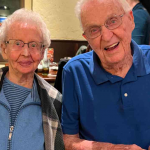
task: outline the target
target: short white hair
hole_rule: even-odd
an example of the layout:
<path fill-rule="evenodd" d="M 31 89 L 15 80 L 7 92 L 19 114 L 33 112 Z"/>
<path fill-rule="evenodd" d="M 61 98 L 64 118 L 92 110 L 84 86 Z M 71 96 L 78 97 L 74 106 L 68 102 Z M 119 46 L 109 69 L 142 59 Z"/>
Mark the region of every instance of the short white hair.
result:
<path fill-rule="evenodd" d="M 19 22 L 24 23 L 28 22 L 29 24 L 33 25 L 39 29 L 42 33 L 42 39 L 43 37 L 42 41 L 44 46 L 45 44 L 45 48 L 49 47 L 51 43 L 50 34 L 49 30 L 48 30 L 46 25 L 43 20 L 39 14 L 30 10 L 27 10 L 23 8 L 18 10 L 17 10 L 11 15 L 6 18 L 7 19 L 3 21 L 1 26 L 0 29 L 0 45 L 6 40 L 8 32 L 12 24 L 19 21 Z"/>
<path fill-rule="evenodd" d="M 87 2 L 90 1 L 95 1 L 93 0 L 79 0 L 76 5 L 75 10 L 76 15 L 80 22 L 80 23 L 82 27 L 81 20 L 81 13 L 82 9 L 81 11 L 83 5 Z M 128 12 L 132 10 L 132 8 L 131 8 L 126 0 L 115 0 L 119 2 L 122 7 L 122 9 L 126 12 Z M 101 0 L 96 0 L 99 1 Z"/>

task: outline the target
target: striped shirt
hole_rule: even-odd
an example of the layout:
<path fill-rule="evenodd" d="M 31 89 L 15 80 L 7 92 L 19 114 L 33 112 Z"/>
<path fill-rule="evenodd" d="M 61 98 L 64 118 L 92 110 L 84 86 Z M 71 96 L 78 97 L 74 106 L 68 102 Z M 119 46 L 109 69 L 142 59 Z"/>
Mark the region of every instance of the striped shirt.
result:
<path fill-rule="evenodd" d="M 10 114 L 11 120 L 11 125 L 13 126 L 15 121 L 20 108 L 22 104 L 27 97 L 31 91 L 31 89 L 23 87 L 13 83 L 5 77 L 4 79 L 3 86 L 5 96 L 10 105 L 11 110 Z"/>

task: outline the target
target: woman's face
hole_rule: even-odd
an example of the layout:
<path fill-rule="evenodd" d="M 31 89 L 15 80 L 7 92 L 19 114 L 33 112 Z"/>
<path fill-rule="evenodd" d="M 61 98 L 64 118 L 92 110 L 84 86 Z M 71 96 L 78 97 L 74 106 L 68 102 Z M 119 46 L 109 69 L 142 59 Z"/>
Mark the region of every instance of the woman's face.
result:
<path fill-rule="evenodd" d="M 23 74 L 21 75 L 28 74 L 33 74 L 37 67 L 43 57 L 44 50 L 43 50 L 40 45 L 40 49 L 36 49 L 34 43 L 30 45 L 30 49 L 28 46 L 28 44 L 24 44 L 24 46 L 18 46 L 21 44 L 18 42 L 14 42 L 14 40 L 19 40 L 24 42 L 25 43 L 33 42 L 33 41 L 37 43 L 40 42 L 42 43 L 42 34 L 40 30 L 38 29 L 33 25 L 26 23 L 16 22 L 12 24 L 8 32 L 6 41 L 10 41 L 9 42 L 8 44 L 2 44 L 2 54 L 3 58 L 8 60 L 9 66 L 9 72 L 13 73 L 14 74 Z"/>

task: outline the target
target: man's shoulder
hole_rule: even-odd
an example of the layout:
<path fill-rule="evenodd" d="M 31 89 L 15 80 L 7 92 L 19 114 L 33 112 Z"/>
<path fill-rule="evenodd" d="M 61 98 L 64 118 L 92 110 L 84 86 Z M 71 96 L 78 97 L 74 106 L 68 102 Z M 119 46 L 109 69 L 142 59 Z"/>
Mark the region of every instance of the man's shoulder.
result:
<path fill-rule="evenodd" d="M 83 54 L 80 54 L 74 57 L 70 60 L 69 60 L 65 66 L 63 67 L 66 69 L 70 67 L 76 67 L 81 65 L 82 63 L 82 65 L 89 64 L 90 61 L 93 54 L 93 51 L 88 52 Z"/>
<path fill-rule="evenodd" d="M 88 52 L 83 54 L 80 54 L 72 58 L 68 63 L 69 64 L 76 61 L 82 61 L 90 59 L 93 53 L 93 51 Z"/>
<path fill-rule="evenodd" d="M 150 45 L 138 45 L 138 46 L 144 55 L 145 54 L 147 56 L 149 56 L 150 54 Z"/>

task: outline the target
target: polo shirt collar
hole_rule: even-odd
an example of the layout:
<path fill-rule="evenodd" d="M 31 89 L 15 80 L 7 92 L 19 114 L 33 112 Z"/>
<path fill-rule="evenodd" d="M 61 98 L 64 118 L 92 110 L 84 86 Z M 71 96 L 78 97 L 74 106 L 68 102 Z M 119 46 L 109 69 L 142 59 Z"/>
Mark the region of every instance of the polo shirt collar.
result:
<path fill-rule="evenodd" d="M 150 66 L 145 55 L 143 58 L 143 54 L 144 55 L 136 43 L 132 40 L 131 43 L 131 47 L 133 54 L 133 62 L 132 69 L 129 69 L 133 72 L 134 76 L 129 80 L 134 80 L 138 77 L 136 76 L 143 76 L 150 73 Z M 89 68 L 91 74 L 96 84 L 101 84 L 105 82 L 110 81 L 113 83 L 123 79 L 123 78 L 120 77 L 112 79 L 114 78 L 110 77 L 113 76 L 104 70 L 100 65 L 100 61 L 96 53 L 93 51 L 90 61 Z"/>
<path fill-rule="evenodd" d="M 131 44 L 131 48 L 133 52 L 133 63 L 135 72 L 137 76 L 143 76 L 150 73 L 150 64 L 148 62 L 148 58 L 146 58 L 146 54 L 145 56 L 143 52 L 142 54 L 142 51 L 138 46 L 135 41 L 132 40 Z"/>
<path fill-rule="evenodd" d="M 89 68 L 92 76 L 96 84 L 100 84 L 105 82 L 108 81 L 108 76 L 107 78 L 106 72 L 100 65 L 100 61 L 96 53 L 93 51 L 92 56 L 90 60 L 90 62 L 89 67 L 91 68 Z"/>

